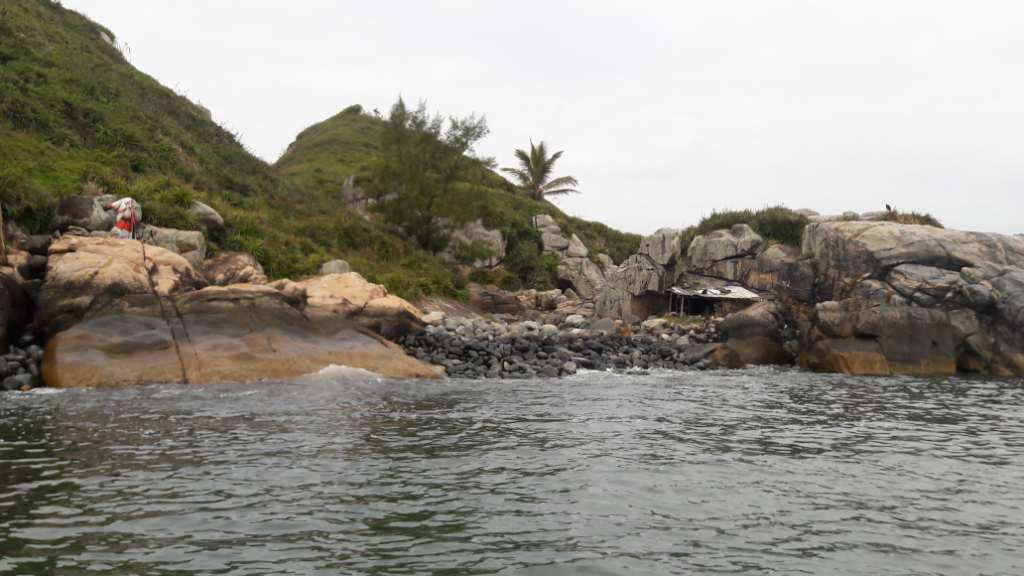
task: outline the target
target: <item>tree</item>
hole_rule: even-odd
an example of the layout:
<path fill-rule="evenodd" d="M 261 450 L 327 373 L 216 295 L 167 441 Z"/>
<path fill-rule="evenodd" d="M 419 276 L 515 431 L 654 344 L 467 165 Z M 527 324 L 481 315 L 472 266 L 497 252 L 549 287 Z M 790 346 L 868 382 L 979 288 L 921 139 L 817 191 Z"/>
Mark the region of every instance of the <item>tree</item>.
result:
<path fill-rule="evenodd" d="M 376 200 L 375 209 L 384 216 L 385 220 L 397 226 L 423 249 L 435 253 L 443 250 L 448 244 L 449 234 L 444 220 L 437 215 L 458 181 L 480 161 L 472 156 L 473 146 L 489 132 L 485 118 L 472 115 L 463 119 L 451 118 L 446 121 L 439 115 L 431 115 L 422 101 L 414 111 L 408 108 L 400 97 L 391 109 L 383 141 L 383 155 L 373 171 L 371 190 Z"/>
<path fill-rule="evenodd" d="M 566 176 L 551 178 L 555 162 L 562 156 L 563 150 L 548 156 L 544 141 L 535 146 L 531 140 L 529 153 L 521 149 L 516 149 L 515 154 L 520 164 L 518 168 L 502 168 L 504 172 L 512 175 L 518 182 L 520 188 L 524 194 L 536 200 L 541 200 L 548 196 L 560 195 L 580 192 L 575 188 L 579 184 L 573 176 Z"/>

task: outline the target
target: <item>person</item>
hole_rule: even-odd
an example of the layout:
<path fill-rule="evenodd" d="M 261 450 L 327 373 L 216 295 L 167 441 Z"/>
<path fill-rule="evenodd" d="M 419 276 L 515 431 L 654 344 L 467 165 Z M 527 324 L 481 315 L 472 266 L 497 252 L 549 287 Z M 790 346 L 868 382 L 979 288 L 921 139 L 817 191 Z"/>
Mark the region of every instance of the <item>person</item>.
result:
<path fill-rule="evenodd" d="M 135 200 L 130 197 L 124 197 L 107 205 L 107 209 L 111 209 L 115 211 L 116 216 L 115 226 L 111 229 L 111 233 L 114 237 L 132 239 L 136 238 L 138 224 L 142 218 L 141 207 Z"/>

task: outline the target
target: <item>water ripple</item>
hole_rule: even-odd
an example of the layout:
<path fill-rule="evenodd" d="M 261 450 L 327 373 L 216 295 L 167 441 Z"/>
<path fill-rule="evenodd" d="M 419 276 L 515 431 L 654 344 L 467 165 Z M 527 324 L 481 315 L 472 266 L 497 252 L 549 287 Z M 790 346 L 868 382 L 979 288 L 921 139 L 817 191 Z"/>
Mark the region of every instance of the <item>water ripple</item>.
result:
<path fill-rule="evenodd" d="M 658 373 L 638 377 L 593 372 L 562 381 L 494 382 L 388 382 L 327 374 L 288 383 L 208 387 L 158 386 L 118 390 L 0 396 L 0 574 L 628 574 L 1021 574 L 1024 563 L 1024 386 L 1014 381 L 846 378 L 779 370 L 748 370 L 722 373 Z"/>

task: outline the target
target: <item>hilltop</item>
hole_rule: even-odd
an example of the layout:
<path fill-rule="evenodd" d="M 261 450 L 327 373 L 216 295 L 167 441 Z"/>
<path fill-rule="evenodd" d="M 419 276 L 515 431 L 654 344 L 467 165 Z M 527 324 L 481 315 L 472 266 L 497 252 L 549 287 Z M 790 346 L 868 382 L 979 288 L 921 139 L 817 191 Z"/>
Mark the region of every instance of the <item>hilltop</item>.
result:
<path fill-rule="evenodd" d="M 341 201 L 337 191 L 350 175 L 358 181 L 379 154 L 383 121 L 365 114 L 356 106 L 303 131 L 278 163 L 271 166 L 249 153 L 235 136 L 212 121 L 210 112 L 132 67 L 119 49 L 114 32 L 54 2 L 43 0 L 7 0 L 0 11 L 0 158 L 0 196 L 6 217 L 31 232 L 49 232 L 53 210 L 60 198 L 77 193 L 129 195 L 142 202 L 147 223 L 174 228 L 201 229 L 187 209 L 195 199 L 210 205 L 225 217 L 224 231 L 205 230 L 211 254 L 233 249 L 255 255 L 271 277 L 298 277 L 314 273 L 329 259 L 344 258 L 366 277 L 404 295 L 459 294 L 465 279 L 452 265 L 422 251 L 375 218 L 365 218 Z M 548 274 L 533 275 L 530 267 L 546 265 L 539 257 L 539 239 L 528 223 L 534 214 L 550 214 L 568 231 L 576 233 L 596 251 L 608 253 L 617 260 L 634 251 L 640 237 L 567 216 L 551 204 L 520 198 L 504 178 L 481 166 L 470 182 L 465 182 L 446 216 L 459 223 L 477 219 L 509 235 L 510 254 L 519 254 L 516 273 L 491 278 L 515 284 L 552 281 Z"/>

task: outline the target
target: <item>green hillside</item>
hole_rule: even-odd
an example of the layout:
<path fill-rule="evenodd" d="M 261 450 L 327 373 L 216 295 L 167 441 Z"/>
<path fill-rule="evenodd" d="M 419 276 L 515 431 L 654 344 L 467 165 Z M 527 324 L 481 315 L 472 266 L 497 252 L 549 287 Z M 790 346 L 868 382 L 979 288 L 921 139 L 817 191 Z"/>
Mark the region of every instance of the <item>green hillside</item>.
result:
<path fill-rule="evenodd" d="M 118 50 L 113 32 L 50 0 L 3 0 L 0 4 L 0 192 L 5 217 L 32 232 L 49 232 L 53 210 L 60 197 L 79 193 L 131 195 L 143 204 L 146 223 L 181 228 L 199 228 L 186 210 L 194 199 L 208 203 L 224 216 L 227 230 L 208 234 L 211 250 L 242 250 L 255 254 L 272 277 L 299 277 L 317 272 L 321 262 L 343 257 L 367 277 L 411 298 L 423 294 L 457 294 L 463 281 L 450 266 L 421 251 L 384 225 L 368 221 L 346 209 L 336 194 L 346 176 L 365 170 L 379 153 L 382 122 L 352 109 L 302 132 L 287 154 L 273 167 L 248 153 L 235 137 L 212 121 L 209 112 L 132 67 Z M 636 237 L 566 217 L 552 206 L 519 198 L 501 177 L 480 166 L 478 174 L 460 186 L 449 216 L 460 222 L 478 217 L 509 232 L 524 229 L 533 213 L 550 212 L 597 250 L 604 248 L 618 259 L 635 247 Z M 520 258 L 521 268 L 537 264 L 529 258 Z"/>

